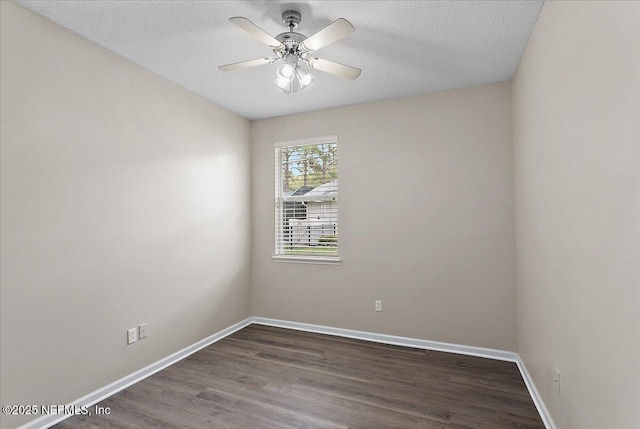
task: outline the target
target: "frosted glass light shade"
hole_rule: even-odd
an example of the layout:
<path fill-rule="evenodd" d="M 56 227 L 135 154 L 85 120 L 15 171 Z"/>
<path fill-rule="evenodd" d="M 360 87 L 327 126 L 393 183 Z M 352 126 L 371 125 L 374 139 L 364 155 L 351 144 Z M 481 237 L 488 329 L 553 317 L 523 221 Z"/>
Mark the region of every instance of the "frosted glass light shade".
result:
<path fill-rule="evenodd" d="M 312 84 L 315 79 L 315 77 L 303 68 L 297 65 L 293 66 L 288 63 L 285 63 L 279 67 L 276 74 L 276 78 L 273 83 L 278 87 L 286 94 L 292 94 L 299 90 L 307 87 Z"/>

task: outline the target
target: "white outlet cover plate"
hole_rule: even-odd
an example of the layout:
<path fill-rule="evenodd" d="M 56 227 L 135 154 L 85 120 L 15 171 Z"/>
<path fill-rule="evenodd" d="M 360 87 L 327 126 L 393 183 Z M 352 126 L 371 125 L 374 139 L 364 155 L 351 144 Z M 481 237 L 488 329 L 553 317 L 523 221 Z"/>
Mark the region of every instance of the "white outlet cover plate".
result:
<path fill-rule="evenodd" d="M 128 341 L 128 345 L 132 344 L 132 343 L 136 342 L 137 338 L 136 337 L 136 329 L 134 328 L 132 329 L 130 329 L 127 331 L 128 335 L 127 334 Z"/>

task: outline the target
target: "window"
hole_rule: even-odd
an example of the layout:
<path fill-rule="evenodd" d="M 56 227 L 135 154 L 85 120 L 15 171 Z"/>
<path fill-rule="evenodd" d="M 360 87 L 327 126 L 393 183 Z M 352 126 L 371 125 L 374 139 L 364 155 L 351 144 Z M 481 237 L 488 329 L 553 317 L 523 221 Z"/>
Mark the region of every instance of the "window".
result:
<path fill-rule="evenodd" d="M 274 260 L 281 261 L 326 263 L 339 263 L 338 250 L 338 139 L 336 135 L 302 140 L 275 143 L 275 253 Z"/>

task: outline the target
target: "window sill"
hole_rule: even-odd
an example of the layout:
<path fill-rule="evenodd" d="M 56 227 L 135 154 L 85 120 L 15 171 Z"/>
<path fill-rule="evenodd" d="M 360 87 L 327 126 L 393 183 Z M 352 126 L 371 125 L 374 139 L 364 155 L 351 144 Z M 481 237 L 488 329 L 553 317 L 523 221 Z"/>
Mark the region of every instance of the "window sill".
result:
<path fill-rule="evenodd" d="M 308 256 L 290 256 L 278 255 L 276 256 L 272 256 L 272 261 L 280 263 L 298 263 L 307 264 L 330 265 L 341 265 L 341 258 L 339 257 Z"/>

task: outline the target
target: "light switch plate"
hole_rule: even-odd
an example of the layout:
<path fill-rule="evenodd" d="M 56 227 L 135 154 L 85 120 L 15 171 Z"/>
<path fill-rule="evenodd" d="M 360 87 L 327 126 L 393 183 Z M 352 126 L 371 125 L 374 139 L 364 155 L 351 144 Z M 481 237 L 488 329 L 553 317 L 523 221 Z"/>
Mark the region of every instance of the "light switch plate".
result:
<path fill-rule="evenodd" d="M 139 325 L 138 329 L 139 331 L 138 333 L 139 339 L 143 339 L 147 337 L 147 330 L 148 326 L 147 323 L 145 323 L 140 325 Z"/>

